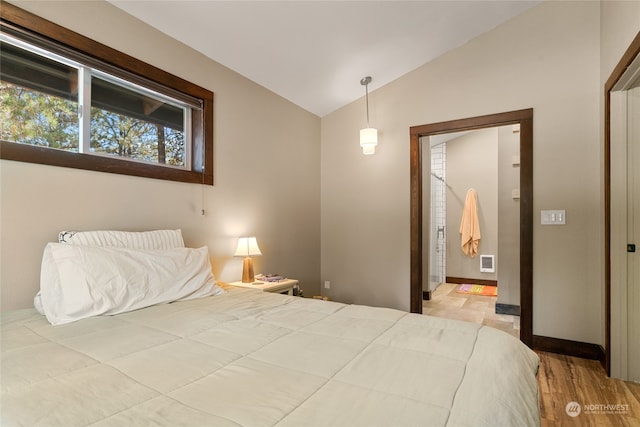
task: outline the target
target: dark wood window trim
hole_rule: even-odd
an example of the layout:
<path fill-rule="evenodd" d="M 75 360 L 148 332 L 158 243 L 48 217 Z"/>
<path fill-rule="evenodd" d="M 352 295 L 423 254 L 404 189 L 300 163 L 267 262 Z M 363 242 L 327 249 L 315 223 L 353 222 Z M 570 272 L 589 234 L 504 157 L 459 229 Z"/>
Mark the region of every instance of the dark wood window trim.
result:
<path fill-rule="evenodd" d="M 520 340 L 531 348 L 534 344 L 533 329 L 533 108 L 516 111 L 412 127 L 410 127 L 410 262 L 411 267 L 410 280 L 410 312 L 422 313 L 423 274 L 422 221 L 423 202 L 422 197 L 422 163 L 420 138 L 424 136 L 520 123 L 520 154 L 521 158 L 520 179 L 520 290 L 521 323 Z"/>
<path fill-rule="evenodd" d="M 202 101 L 202 114 L 193 118 L 192 153 L 192 163 L 189 170 L 185 170 L 150 164 L 126 161 L 93 155 L 55 150 L 4 141 L 0 141 L 0 159 L 10 160 L 121 174 L 183 182 L 213 185 L 213 106 L 214 94 L 210 91 L 81 35 L 28 12 L 8 3 L 3 2 L 0 12 L 1 23 L 32 33 L 39 35 L 107 64 L 198 99 Z"/>

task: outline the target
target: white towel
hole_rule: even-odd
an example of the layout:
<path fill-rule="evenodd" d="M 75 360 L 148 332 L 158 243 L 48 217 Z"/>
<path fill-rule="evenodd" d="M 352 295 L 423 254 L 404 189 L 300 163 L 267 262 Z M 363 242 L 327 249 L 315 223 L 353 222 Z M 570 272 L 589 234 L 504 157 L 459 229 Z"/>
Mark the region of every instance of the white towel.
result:
<path fill-rule="evenodd" d="M 477 212 L 477 196 L 475 190 L 469 189 L 467 193 L 462 215 L 460 227 L 461 241 L 461 248 L 464 254 L 471 257 L 475 257 L 478 253 L 479 241 L 481 237 Z"/>

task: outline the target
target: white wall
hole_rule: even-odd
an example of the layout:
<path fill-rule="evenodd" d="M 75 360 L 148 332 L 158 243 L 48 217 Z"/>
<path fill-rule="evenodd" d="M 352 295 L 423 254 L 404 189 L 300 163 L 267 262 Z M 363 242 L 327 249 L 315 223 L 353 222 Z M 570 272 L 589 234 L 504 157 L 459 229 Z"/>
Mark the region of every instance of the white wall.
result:
<path fill-rule="evenodd" d="M 603 219 L 601 203 L 600 71 L 600 4 L 596 2 L 545 2 L 476 39 L 381 88 L 376 87 L 374 69 L 370 97 L 371 124 L 380 130 L 380 142 L 375 156 L 363 156 L 358 146 L 358 129 L 364 125 L 364 100 L 357 101 L 323 118 L 321 178 L 322 210 L 322 280 L 331 280 L 331 288 L 325 293 L 339 300 L 409 309 L 410 270 L 409 201 L 409 130 L 411 126 L 530 108 L 534 108 L 534 176 L 533 333 L 539 335 L 602 344 Z M 540 209 L 567 209 L 567 226 L 543 228 L 538 221 Z"/>
<path fill-rule="evenodd" d="M 127 15 L 105 2 L 90 1 L 38 2 L 14 2 L 20 7 L 215 92 L 214 131 L 214 186 L 202 186 L 0 160 L 1 220 L 1 290 L 3 310 L 32 306 L 32 299 L 39 287 L 39 268 L 45 243 L 56 240 L 58 231 L 66 229 L 107 229 L 146 230 L 158 228 L 181 228 L 188 246 L 209 245 L 214 273 L 222 280 L 233 281 L 241 278 L 242 260 L 232 258 L 237 236 L 256 235 L 264 255 L 255 258 L 256 272 L 275 272 L 299 279 L 306 294 L 319 293 L 320 245 L 320 119 Z M 207 215 L 200 215 L 203 199 Z"/>

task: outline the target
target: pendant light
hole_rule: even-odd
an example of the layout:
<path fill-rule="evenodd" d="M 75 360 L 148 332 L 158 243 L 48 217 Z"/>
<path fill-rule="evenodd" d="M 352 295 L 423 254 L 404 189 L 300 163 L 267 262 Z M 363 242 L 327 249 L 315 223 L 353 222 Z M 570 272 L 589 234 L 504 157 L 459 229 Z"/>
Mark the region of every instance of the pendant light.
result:
<path fill-rule="evenodd" d="M 368 85 L 373 79 L 369 76 L 368 76 L 361 79 L 360 84 L 365 86 L 366 100 L 366 106 L 367 128 L 360 130 L 360 145 L 365 155 L 370 155 L 375 153 L 375 147 L 377 146 L 378 138 L 377 129 L 370 127 L 369 122 L 369 112 L 368 89 Z"/>

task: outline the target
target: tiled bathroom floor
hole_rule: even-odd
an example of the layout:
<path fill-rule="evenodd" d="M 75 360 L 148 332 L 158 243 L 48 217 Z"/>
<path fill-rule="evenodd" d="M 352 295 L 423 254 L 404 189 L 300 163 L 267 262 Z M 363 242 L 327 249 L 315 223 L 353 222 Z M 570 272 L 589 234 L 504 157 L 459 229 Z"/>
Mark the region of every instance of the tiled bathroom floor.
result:
<path fill-rule="evenodd" d="M 423 313 L 434 316 L 468 321 L 482 324 L 496 328 L 507 332 L 519 338 L 520 322 L 520 317 L 495 313 L 495 306 L 497 297 L 473 295 L 456 293 L 456 290 L 459 285 L 455 284 L 446 283 L 441 285 L 431 294 L 431 300 L 427 301 L 423 301 Z"/>

